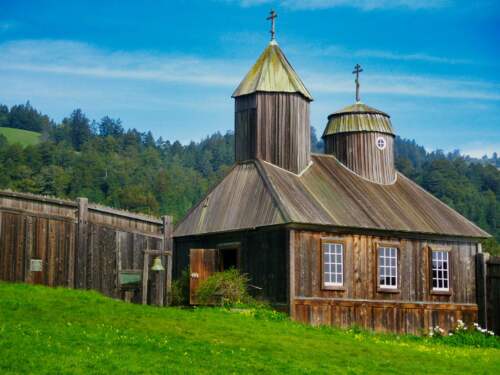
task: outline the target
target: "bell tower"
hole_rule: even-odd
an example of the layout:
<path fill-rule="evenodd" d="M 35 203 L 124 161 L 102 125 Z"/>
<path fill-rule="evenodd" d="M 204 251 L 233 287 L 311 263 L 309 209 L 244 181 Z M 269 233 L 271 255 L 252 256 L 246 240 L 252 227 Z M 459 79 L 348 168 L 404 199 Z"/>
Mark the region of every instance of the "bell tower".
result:
<path fill-rule="evenodd" d="M 339 161 L 352 171 L 366 179 L 379 184 L 392 184 L 396 178 L 396 172 L 394 164 L 394 142 L 395 134 L 388 114 L 366 105 L 360 101 L 359 80 L 359 74 L 363 71 L 358 63 L 353 72 L 356 76 L 356 103 L 328 116 L 328 122 L 323 135 L 325 146 L 325 153 L 334 155 Z"/>
<path fill-rule="evenodd" d="M 235 159 L 237 163 L 253 159 L 261 159 L 294 173 L 298 174 L 310 164 L 310 134 L 309 103 L 313 100 L 310 94 L 276 42 L 275 35 L 275 20 L 277 15 L 273 10 L 268 18 L 271 22 L 271 41 L 235 91 L 232 96 L 235 100 Z"/>

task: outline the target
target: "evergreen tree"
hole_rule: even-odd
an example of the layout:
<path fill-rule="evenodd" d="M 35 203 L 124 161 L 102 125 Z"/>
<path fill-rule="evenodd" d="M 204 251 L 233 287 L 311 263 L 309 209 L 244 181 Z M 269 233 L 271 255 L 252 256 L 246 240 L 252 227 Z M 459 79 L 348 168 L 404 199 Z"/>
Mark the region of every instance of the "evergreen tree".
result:
<path fill-rule="evenodd" d="M 155 140 L 151 132 L 142 133 L 134 129 L 124 130 L 120 121 L 105 116 L 94 126 L 81 110 L 76 110 L 60 124 L 55 124 L 46 118 L 49 125 L 48 138 L 36 145 L 23 148 L 17 144 L 9 144 L 4 136 L 0 136 L 0 188 L 50 195 L 73 199 L 79 196 L 87 196 L 91 201 L 120 208 L 157 215 L 170 213 L 177 222 L 205 193 L 208 189 L 222 179 L 234 162 L 234 135 L 231 131 L 225 134 L 215 133 L 198 142 L 192 142 L 187 145 L 162 139 Z M 396 168 L 484 229 L 496 237 L 484 242 L 484 250 L 500 254 L 500 247 L 496 241 L 500 241 L 500 172 L 497 167 L 498 155 L 494 153 L 491 158 L 475 159 L 461 155 L 458 151 L 446 154 L 441 151 L 429 153 L 412 140 L 405 140 L 397 137 L 395 143 Z M 31 129 L 36 128 L 42 115 L 28 105 L 13 107 L 17 123 Z M 0 122 L 11 117 L 11 111 L 0 105 Z M 311 147 L 319 151 L 320 143 L 312 130 L 311 137 Z M 38 114 L 32 116 L 25 113 Z"/>

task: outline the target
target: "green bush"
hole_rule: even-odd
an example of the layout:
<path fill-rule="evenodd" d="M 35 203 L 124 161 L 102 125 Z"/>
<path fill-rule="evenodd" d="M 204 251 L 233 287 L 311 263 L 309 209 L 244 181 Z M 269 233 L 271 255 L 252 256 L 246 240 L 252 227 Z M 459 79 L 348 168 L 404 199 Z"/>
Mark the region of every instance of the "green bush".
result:
<path fill-rule="evenodd" d="M 181 275 L 179 279 L 173 281 L 171 287 L 171 297 L 172 305 L 177 306 L 184 306 L 189 304 L 189 290 L 190 272 L 189 267 L 183 271 L 182 271 Z"/>
<path fill-rule="evenodd" d="M 447 333 L 438 326 L 429 328 L 428 337 L 433 340 L 437 340 L 453 346 L 468 346 L 481 347 L 500 348 L 500 339 L 496 336 L 495 336 L 493 331 L 489 331 L 480 327 L 478 323 L 474 323 L 471 325 L 466 325 L 462 320 L 458 320 L 455 328 Z"/>
<path fill-rule="evenodd" d="M 213 274 L 201 283 L 197 291 L 197 300 L 200 305 L 228 305 L 254 303 L 253 299 L 249 295 L 247 291 L 247 284 L 249 280 L 245 274 L 241 274 L 237 269 L 231 269 L 226 271 Z"/>

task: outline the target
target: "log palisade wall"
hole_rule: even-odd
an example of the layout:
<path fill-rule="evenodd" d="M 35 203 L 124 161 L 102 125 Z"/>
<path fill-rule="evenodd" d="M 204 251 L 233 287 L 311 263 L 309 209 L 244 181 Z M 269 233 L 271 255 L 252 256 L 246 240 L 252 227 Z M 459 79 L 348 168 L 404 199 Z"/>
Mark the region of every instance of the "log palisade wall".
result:
<path fill-rule="evenodd" d="M 389 184 L 394 182 L 396 177 L 396 172 L 394 164 L 394 148 L 393 150 L 394 137 L 388 134 L 377 132 L 352 132 L 348 133 L 341 133 L 330 135 L 325 137 L 325 153 L 332 154 L 347 167 L 359 175 L 373 182 L 384 184 Z M 382 150 L 376 147 L 376 142 L 379 137 L 385 138 L 386 143 L 386 147 Z"/>
<path fill-rule="evenodd" d="M 89 204 L 86 198 L 80 198 L 75 202 L 26 194 L 0 191 L 0 280 L 76 288 L 93 289 L 111 297 L 131 300 L 139 302 L 142 298 L 141 288 L 123 290 L 118 277 L 121 271 L 133 270 L 143 272 L 144 249 L 164 250 L 170 234 L 170 218 L 166 217 L 162 220 L 151 217 Z M 154 277 L 148 288 L 149 303 L 157 303 L 166 299 L 166 285 L 170 285 L 167 274 L 163 271 L 161 279 Z M 42 272 L 29 271 L 32 258 L 42 260 Z M 167 256 L 162 256 L 163 264 L 169 266 Z"/>
<path fill-rule="evenodd" d="M 477 321 L 477 312 L 475 282 L 475 256 L 478 250 L 476 243 L 465 241 L 433 241 L 398 238 L 386 238 L 364 235 L 334 235 L 327 233 L 292 230 L 290 234 L 290 252 L 291 256 L 290 273 L 290 287 L 291 314 L 294 319 L 318 325 L 323 324 L 344 327 L 356 325 L 372 330 L 420 334 L 429 327 L 437 325 L 446 329 L 452 329 L 458 318 L 467 321 Z M 340 240 L 344 245 L 344 290 L 323 290 L 322 285 L 321 260 L 321 238 Z M 377 246 L 379 244 L 392 244 L 399 248 L 398 290 L 392 293 L 378 292 L 377 267 Z M 430 249 L 449 249 L 451 263 L 450 294 L 435 294 L 431 292 L 429 254 Z"/>
<path fill-rule="evenodd" d="M 310 135 L 309 112 L 309 101 L 300 94 L 286 93 L 272 93 L 258 92 L 254 94 L 237 97 L 235 101 L 235 157 L 238 162 L 257 158 L 262 159 L 295 173 L 299 173 L 307 167 L 310 161 Z"/>

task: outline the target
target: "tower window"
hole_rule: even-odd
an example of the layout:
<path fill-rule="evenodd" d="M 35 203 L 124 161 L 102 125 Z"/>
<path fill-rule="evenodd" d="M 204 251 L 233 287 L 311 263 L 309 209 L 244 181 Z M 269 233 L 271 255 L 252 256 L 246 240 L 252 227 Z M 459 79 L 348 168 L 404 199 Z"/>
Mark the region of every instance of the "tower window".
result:
<path fill-rule="evenodd" d="M 376 145 L 378 149 L 383 150 L 386 148 L 386 142 L 385 138 L 381 137 L 378 137 L 376 141 Z"/>

